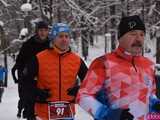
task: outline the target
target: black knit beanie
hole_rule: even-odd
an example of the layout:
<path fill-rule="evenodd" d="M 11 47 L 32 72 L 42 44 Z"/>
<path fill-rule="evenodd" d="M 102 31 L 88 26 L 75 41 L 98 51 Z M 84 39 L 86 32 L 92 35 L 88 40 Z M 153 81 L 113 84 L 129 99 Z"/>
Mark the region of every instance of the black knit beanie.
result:
<path fill-rule="evenodd" d="M 48 28 L 48 23 L 44 21 L 40 21 L 36 23 L 36 24 L 35 30 L 38 31 L 36 30 L 44 28 L 48 29 L 49 27 Z"/>
<path fill-rule="evenodd" d="M 141 30 L 145 32 L 145 27 L 144 23 L 140 18 L 138 15 L 133 15 L 135 16 L 130 16 L 121 18 L 120 25 L 119 23 L 118 30 L 118 39 L 124 35 L 126 33 L 133 30 Z"/>

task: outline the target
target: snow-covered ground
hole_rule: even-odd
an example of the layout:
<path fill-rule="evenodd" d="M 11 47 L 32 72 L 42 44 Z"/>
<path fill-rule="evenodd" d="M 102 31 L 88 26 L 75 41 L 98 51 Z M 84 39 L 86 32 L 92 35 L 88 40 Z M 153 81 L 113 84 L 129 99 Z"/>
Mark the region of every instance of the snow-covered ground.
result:
<path fill-rule="evenodd" d="M 10 70 L 14 63 L 13 62 L 11 58 L 9 58 L 8 63 L 9 71 L 8 76 L 9 74 L 8 79 L 8 87 L 6 88 L 5 89 L 2 100 L 2 103 L 0 103 L 0 120 L 16 120 L 17 105 L 18 99 L 17 85 L 16 84 L 15 85 L 11 76 Z"/>
<path fill-rule="evenodd" d="M 0 120 L 17 120 L 16 116 L 17 110 L 18 94 L 17 90 L 17 86 L 18 85 L 14 84 L 10 71 L 12 67 L 14 64 L 13 60 L 10 58 L 8 58 L 9 73 L 8 80 L 8 86 L 5 90 L 2 101 L 2 103 L 0 103 Z M 89 53 L 89 57 L 87 63 L 89 65 L 91 61 L 95 58 L 104 54 L 104 37 L 100 36 L 99 35 L 96 42 L 95 40 L 95 44 L 94 46 L 90 46 Z M 77 110 L 76 108 L 77 113 L 76 116 L 76 120 L 94 120 L 77 105 Z M 150 57 L 153 55 L 151 54 L 147 54 L 148 57 Z M 3 61 L 0 58 L 1 62 Z"/>

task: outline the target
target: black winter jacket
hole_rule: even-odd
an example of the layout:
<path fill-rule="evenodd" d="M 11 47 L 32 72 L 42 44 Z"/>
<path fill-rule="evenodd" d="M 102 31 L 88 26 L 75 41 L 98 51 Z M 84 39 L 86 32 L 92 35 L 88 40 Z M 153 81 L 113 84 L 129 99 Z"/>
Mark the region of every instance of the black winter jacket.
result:
<path fill-rule="evenodd" d="M 16 59 L 16 62 L 12 69 L 12 75 L 15 82 L 19 82 L 18 81 L 16 77 L 15 72 L 17 69 L 18 75 L 18 80 L 21 77 L 22 73 L 23 70 L 26 64 L 30 61 L 33 56 L 34 56 L 39 52 L 47 48 L 49 48 L 49 42 L 48 38 L 45 42 L 40 42 L 39 37 L 36 35 L 34 35 L 23 44 L 18 55 Z"/>

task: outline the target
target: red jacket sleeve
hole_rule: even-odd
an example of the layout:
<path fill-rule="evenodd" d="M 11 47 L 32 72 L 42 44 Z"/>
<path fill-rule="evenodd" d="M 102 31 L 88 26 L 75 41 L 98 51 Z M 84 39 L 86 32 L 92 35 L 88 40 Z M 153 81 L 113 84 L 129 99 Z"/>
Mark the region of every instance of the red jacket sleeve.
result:
<path fill-rule="evenodd" d="M 106 73 L 105 69 L 104 56 L 102 57 L 100 57 L 94 60 L 91 64 L 88 71 L 86 76 L 82 84 L 81 83 L 81 87 L 77 96 L 77 101 L 80 106 L 85 110 L 91 114 L 93 116 L 95 115 L 99 108 L 103 106 L 102 103 L 101 103 L 97 100 L 95 98 L 96 93 L 102 88 L 104 81 L 104 80 L 108 79 L 105 77 L 107 76 Z"/>

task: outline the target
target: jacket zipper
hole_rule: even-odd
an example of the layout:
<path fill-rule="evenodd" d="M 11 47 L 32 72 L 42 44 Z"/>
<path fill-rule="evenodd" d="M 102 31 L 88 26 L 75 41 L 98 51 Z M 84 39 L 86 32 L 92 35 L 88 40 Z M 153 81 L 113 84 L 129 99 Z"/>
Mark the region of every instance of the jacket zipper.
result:
<path fill-rule="evenodd" d="M 61 54 L 59 57 L 59 101 L 61 101 Z"/>
<path fill-rule="evenodd" d="M 136 72 L 137 72 L 137 70 L 136 66 L 134 62 L 134 57 L 132 57 L 132 64 Z"/>

